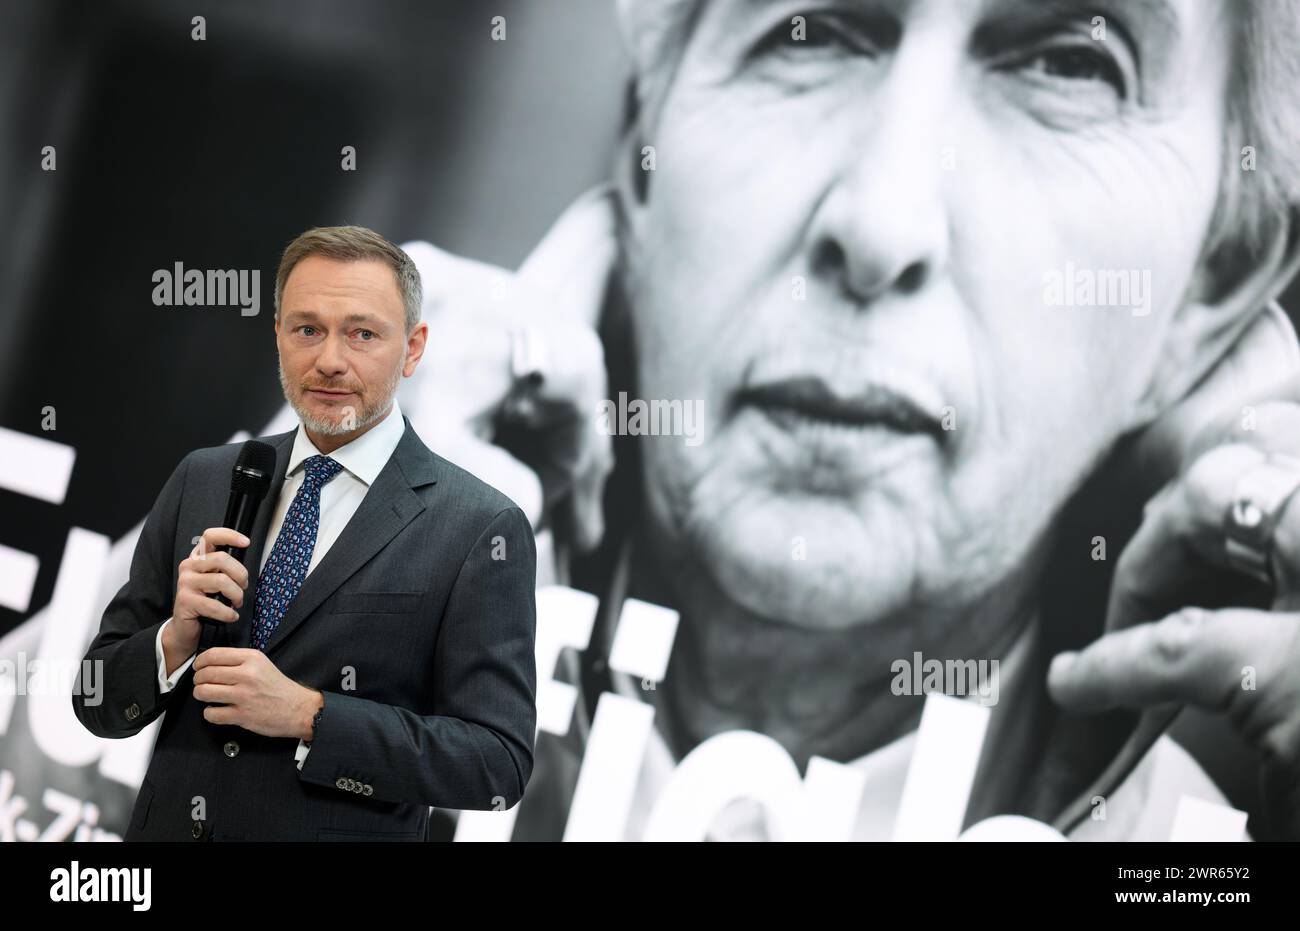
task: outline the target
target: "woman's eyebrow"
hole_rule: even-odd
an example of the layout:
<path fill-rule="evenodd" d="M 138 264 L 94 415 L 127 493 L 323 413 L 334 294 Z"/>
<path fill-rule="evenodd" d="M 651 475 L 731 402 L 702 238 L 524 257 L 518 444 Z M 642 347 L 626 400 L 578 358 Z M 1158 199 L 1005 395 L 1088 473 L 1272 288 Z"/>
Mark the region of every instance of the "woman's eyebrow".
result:
<path fill-rule="evenodd" d="M 1169 0 L 1104 0 L 1100 2 L 1085 0 L 987 0 L 981 18 L 985 23 L 976 34 L 992 31 L 990 36 L 1016 30 L 1029 30 L 1063 20 L 1079 20 L 1090 23 L 1094 17 L 1102 17 L 1110 25 L 1111 19 L 1135 41 L 1143 46 L 1173 47 L 1182 36 L 1181 14 Z"/>

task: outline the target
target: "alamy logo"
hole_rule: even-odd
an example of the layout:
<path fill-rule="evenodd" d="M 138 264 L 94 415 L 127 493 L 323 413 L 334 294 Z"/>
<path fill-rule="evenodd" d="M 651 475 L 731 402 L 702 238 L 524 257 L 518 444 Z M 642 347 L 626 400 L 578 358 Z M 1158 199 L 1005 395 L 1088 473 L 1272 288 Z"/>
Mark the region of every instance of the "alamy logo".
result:
<path fill-rule="evenodd" d="M 151 868 L 81 868 L 78 860 L 72 860 L 69 869 L 55 868 L 50 875 L 52 882 L 50 897 L 53 902 L 131 902 L 134 911 L 148 911 L 151 905 Z"/>
<path fill-rule="evenodd" d="M 977 696 L 979 704 L 986 706 L 997 705 L 999 693 L 999 660 L 950 659 L 946 661 L 927 659 L 919 651 L 913 653 L 913 659 L 895 659 L 890 668 L 895 675 L 891 683 L 892 694 L 900 696 L 917 696 L 935 692 L 956 697 Z"/>
<path fill-rule="evenodd" d="M 1147 269 L 1077 269 L 1072 262 L 1067 262 L 1063 271 L 1054 269 L 1045 272 L 1043 299 L 1046 305 L 1074 307 L 1078 306 L 1129 307 L 1134 317 L 1149 315 L 1151 308 L 1151 271 Z"/>
<path fill-rule="evenodd" d="M 172 269 L 157 269 L 150 278 L 156 284 L 151 297 L 155 306 L 239 306 L 242 316 L 256 316 L 260 309 L 260 270 L 237 269 L 217 270 L 185 269 L 182 262 L 176 262 Z"/>
<path fill-rule="evenodd" d="M 700 431 L 703 425 L 704 405 L 703 400 L 629 399 L 626 391 L 619 391 L 618 400 L 604 399 L 598 403 L 596 413 L 598 431 L 607 436 L 624 435 L 685 436 L 685 446 L 696 446 L 701 442 Z"/>

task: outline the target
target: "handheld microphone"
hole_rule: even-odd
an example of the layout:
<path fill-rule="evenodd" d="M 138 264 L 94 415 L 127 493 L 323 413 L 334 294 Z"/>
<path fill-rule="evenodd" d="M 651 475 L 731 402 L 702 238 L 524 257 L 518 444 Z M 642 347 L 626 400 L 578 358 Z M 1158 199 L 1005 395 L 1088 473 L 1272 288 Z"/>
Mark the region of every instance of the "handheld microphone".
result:
<path fill-rule="evenodd" d="M 276 465 L 276 450 L 271 445 L 255 440 L 249 440 L 243 444 L 232 473 L 230 497 L 222 526 L 235 530 L 251 540 L 251 533 L 258 509 L 270 488 Z M 230 554 L 242 564 L 247 549 L 223 544 L 216 549 Z M 230 606 L 230 601 L 219 593 L 213 595 L 220 603 Z M 221 623 L 209 618 L 199 617 L 205 625 L 216 625 Z"/>

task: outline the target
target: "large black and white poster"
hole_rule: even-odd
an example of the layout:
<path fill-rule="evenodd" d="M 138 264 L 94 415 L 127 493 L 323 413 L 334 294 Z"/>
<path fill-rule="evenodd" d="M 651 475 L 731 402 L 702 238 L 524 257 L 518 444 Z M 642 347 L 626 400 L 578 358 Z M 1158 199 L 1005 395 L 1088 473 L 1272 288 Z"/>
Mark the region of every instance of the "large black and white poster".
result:
<path fill-rule="evenodd" d="M 538 547 L 536 761 L 523 801 L 509 810 L 433 810 L 429 840 L 1300 839 L 1300 451 L 1300 289 L 1300 6 L 1292 0 L 623 0 L 456 2 L 29 2 L 0 10 L 0 840 L 117 840 L 125 833 L 159 726 L 120 741 L 90 735 L 72 713 L 71 689 L 109 598 L 123 585 L 142 520 L 187 452 L 295 428 L 277 373 L 273 296 L 281 250 L 308 227 L 359 224 L 402 246 L 421 270 L 429 348 L 396 397 L 425 444 L 512 497 L 532 521 Z M 521 337 L 545 382 L 540 410 L 506 417 L 512 357 Z"/>

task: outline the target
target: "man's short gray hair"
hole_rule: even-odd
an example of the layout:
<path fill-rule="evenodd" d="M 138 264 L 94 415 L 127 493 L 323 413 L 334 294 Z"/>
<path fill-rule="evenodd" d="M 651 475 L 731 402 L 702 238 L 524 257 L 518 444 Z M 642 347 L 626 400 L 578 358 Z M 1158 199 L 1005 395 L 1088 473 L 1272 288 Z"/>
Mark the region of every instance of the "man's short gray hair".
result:
<path fill-rule="evenodd" d="M 420 322 L 422 301 L 422 285 L 418 269 L 407 253 L 373 230 L 359 226 L 335 226 L 309 229 L 293 240 L 284 250 L 277 273 L 274 303 L 276 318 L 278 319 L 284 287 L 293 268 L 305 258 L 315 255 L 342 261 L 358 261 L 376 259 L 385 262 L 394 272 L 404 305 L 406 334 L 410 333 Z"/>

